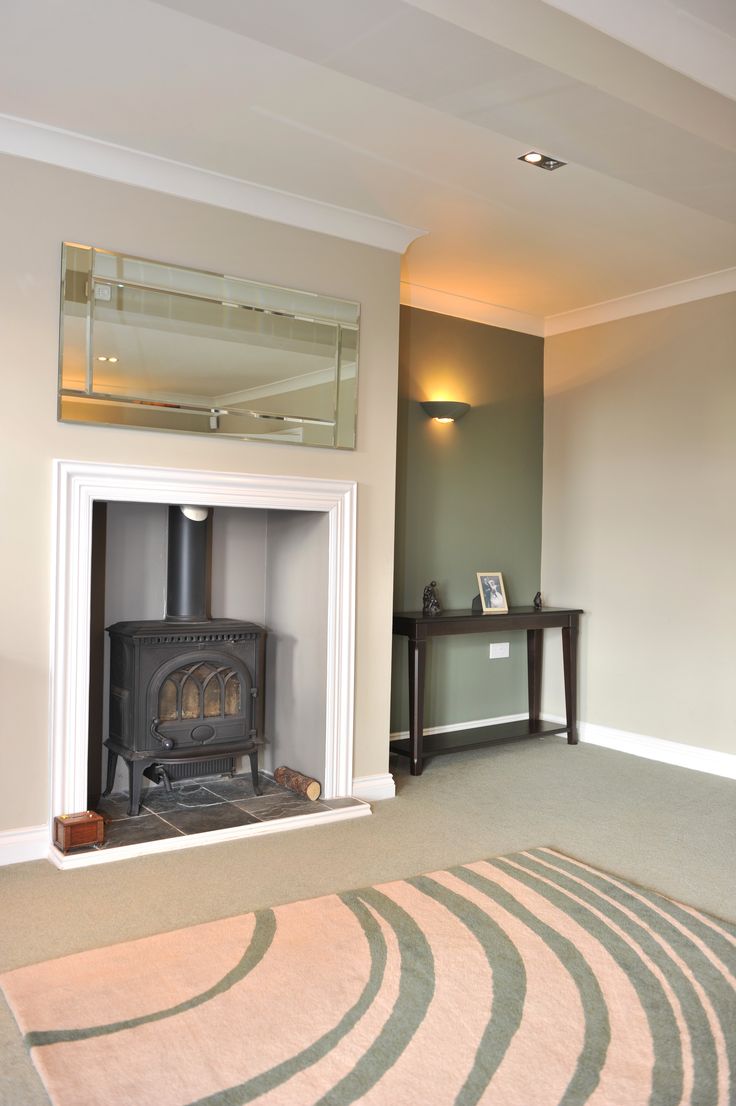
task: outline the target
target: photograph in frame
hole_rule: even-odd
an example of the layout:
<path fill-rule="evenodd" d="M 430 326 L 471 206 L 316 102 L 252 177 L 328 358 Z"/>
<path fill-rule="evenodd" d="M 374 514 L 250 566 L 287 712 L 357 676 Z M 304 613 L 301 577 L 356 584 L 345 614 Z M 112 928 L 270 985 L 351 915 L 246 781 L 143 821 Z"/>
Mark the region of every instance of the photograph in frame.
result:
<path fill-rule="evenodd" d="M 508 606 L 501 572 L 477 572 L 478 585 L 481 601 L 482 613 L 487 614 L 508 613 Z"/>

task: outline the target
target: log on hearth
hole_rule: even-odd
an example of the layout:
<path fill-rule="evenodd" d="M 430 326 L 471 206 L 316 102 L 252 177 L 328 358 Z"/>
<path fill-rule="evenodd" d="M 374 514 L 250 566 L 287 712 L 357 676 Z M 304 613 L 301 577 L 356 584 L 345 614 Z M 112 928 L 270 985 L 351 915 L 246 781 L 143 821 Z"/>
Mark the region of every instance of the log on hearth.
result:
<path fill-rule="evenodd" d="M 305 796 L 312 801 L 317 800 L 321 793 L 321 786 L 318 781 L 299 772 L 282 765 L 274 771 L 274 780 L 283 787 Z"/>

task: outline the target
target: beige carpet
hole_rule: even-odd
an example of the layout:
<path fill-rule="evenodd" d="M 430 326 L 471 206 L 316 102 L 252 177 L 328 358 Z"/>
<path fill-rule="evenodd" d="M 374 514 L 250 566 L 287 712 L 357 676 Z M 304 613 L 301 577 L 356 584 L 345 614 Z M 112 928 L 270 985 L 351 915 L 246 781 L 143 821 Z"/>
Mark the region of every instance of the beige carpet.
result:
<path fill-rule="evenodd" d="M 543 848 L 378 886 L 277 907 L 26 967 L 6 974 L 0 981 L 55 1106 L 184 1106 L 234 1106 L 255 1101 L 266 1106 L 343 1106 L 355 1102 L 382 1106 L 495 1104 L 501 1106 L 589 1103 L 593 1106 L 728 1106 L 736 1092 L 736 927 Z"/>

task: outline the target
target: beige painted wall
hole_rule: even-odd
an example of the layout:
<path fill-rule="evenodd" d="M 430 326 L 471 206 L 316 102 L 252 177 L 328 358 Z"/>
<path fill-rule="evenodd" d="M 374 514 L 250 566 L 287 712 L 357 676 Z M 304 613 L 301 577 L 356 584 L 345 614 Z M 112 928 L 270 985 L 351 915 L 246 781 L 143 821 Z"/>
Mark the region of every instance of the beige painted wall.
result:
<path fill-rule="evenodd" d="M 354 775 L 378 774 L 388 769 L 399 278 L 399 255 L 19 159 L 0 156 L 0 207 L 3 229 L 0 257 L 0 369 L 2 373 L 0 517 L 3 521 L 0 567 L 3 612 L 8 635 L 3 638 L 0 685 L 3 707 L 0 740 L 0 830 L 44 823 L 47 815 L 52 458 L 63 458 L 235 472 L 260 472 L 356 480 L 358 484 L 358 572 Z M 65 239 L 175 263 L 353 299 L 363 304 L 357 450 L 342 452 L 150 432 L 59 424 L 56 420 L 60 248 Z"/>
<path fill-rule="evenodd" d="M 580 715 L 585 722 L 736 754 L 736 729 L 731 703 L 736 657 L 736 352 L 736 296 L 730 294 L 552 337 L 545 342 L 545 420 L 542 584 L 545 603 L 582 606 Z M 547 654 L 544 710 L 558 714 L 564 712 L 556 642 Z"/>

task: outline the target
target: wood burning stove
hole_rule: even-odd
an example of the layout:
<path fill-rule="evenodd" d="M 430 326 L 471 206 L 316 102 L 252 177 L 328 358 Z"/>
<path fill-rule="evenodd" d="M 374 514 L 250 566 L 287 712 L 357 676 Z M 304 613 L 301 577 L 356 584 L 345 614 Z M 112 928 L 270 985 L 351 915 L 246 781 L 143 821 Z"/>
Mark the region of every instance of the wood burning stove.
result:
<path fill-rule="evenodd" d="M 170 507 L 169 522 L 166 619 L 122 622 L 110 626 L 110 682 L 107 794 L 112 790 L 118 758 L 123 757 L 129 769 L 129 815 L 139 814 L 143 774 L 170 787 L 171 780 L 234 770 L 236 756 L 249 756 L 254 789 L 258 795 L 258 750 L 263 741 L 265 629 L 255 624 L 231 619 L 209 618 L 209 557 L 212 513 L 202 508 Z"/>

